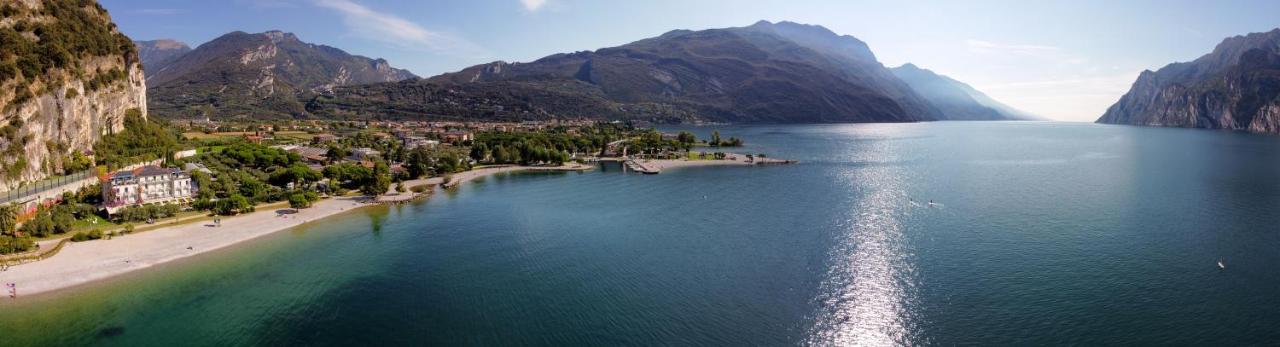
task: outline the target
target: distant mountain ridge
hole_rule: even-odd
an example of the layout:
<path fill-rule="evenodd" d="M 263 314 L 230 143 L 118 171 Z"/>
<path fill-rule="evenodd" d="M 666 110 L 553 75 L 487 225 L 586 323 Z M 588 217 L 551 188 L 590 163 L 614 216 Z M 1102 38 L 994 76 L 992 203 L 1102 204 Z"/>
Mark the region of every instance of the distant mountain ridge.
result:
<path fill-rule="evenodd" d="M 1266 32 L 1232 37 L 1224 40 L 1211 52 L 1191 62 L 1170 64 L 1156 71 L 1143 71 L 1128 92 L 1096 121 L 1100 123 L 1241 130 L 1272 134 L 1280 133 L 1280 28 Z"/>
<path fill-rule="evenodd" d="M 186 44 L 182 42 L 170 39 L 157 39 L 159 40 L 139 41 L 134 41 L 135 46 L 138 48 L 140 58 L 147 76 L 154 75 L 153 71 L 159 71 L 170 62 L 178 57 L 191 51 L 191 48 Z"/>
<path fill-rule="evenodd" d="M 939 119 L 940 113 L 881 64 L 863 42 L 850 36 L 839 36 L 822 27 L 785 22 L 773 23 L 763 21 L 747 27 L 691 31 L 682 29 L 612 48 L 548 56 L 529 63 L 494 62 L 436 76 L 424 81 L 339 87 L 308 102 L 308 112 L 335 117 L 384 113 L 394 115 L 437 115 L 464 116 L 465 109 L 453 106 L 458 100 L 483 100 L 481 117 L 512 119 L 519 118 L 558 117 L 692 119 L 737 122 L 907 122 Z M 565 104 L 566 98 L 576 100 L 579 104 Z"/>
<path fill-rule="evenodd" d="M 922 68 L 910 63 L 891 69 L 893 73 L 942 112 L 941 119 L 952 120 L 1023 120 L 1038 119 L 1038 117 L 1011 107 L 997 101 L 967 84 Z"/>
<path fill-rule="evenodd" d="M 392 82 L 417 77 L 406 70 L 393 68 L 384 60 L 352 55 L 333 47 L 302 42 L 292 33 L 273 31 L 255 34 L 236 31 L 215 39 L 147 71 L 153 113 L 165 117 L 191 118 L 198 117 L 226 118 L 231 117 L 261 118 L 305 117 L 306 113 L 301 101 L 313 94 L 326 92 L 337 86 L 381 82 Z"/>

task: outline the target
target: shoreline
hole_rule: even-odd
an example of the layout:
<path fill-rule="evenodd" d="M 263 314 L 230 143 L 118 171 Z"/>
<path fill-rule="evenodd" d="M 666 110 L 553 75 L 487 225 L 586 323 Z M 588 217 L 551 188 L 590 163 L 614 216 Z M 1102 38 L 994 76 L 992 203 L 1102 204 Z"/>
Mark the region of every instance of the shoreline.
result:
<path fill-rule="evenodd" d="M 243 243 L 264 236 L 362 208 L 376 206 L 386 202 L 407 202 L 430 194 L 433 189 L 422 193 L 397 193 L 396 199 L 386 200 L 363 197 L 333 197 L 316 202 L 312 207 L 298 210 L 294 213 L 280 213 L 295 210 L 290 208 L 269 208 L 235 216 L 221 217 L 223 226 L 217 227 L 210 221 L 161 227 L 145 232 L 108 239 L 68 243 L 58 254 L 47 259 L 13 266 L 0 273 L 0 284 L 16 283 L 18 298 L 40 297 L 57 292 L 108 280 L 130 273 Z M 483 177 L 500 173 L 522 171 L 584 171 L 594 169 L 593 165 L 569 164 L 555 167 L 502 166 L 482 168 L 455 174 L 449 184 L 443 184 L 442 176 L 404 182 L 407 187 L 436 184 L 449 188 Z M 7 287 L 3 294 L 8 295 Z"/>
<path fill-rule="evenodd" d="M 317 202 L 311 207 L 291 214 L 278 212 L 292 209 L 286 208 L 256 211 L 252 213 L 222 218 L 222 227 L 217 227 L 210 221 L 166 227 L 142 233 L 102 240 L 67 244 L 57 255 L 44 260 L 13 266 L 6 271 L 0 271 L 0 283 L 16 283 L 19 298 L 35 296 L 113 278 L 125 274 L 226 247 L 332 216 L 370 206 L 377 206 L 364 197 L 334 197 Z"/>

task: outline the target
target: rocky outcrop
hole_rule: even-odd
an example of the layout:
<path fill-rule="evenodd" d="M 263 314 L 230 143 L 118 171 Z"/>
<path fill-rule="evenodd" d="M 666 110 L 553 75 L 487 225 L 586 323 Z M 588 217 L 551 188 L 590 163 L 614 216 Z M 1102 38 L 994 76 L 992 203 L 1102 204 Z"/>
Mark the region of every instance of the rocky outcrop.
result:
<path fill-rule="evenodd" d="M 66 159 L 74 153 L 90 154 L 96 140 L 106 133 L 122 129 L 126 112 L 137 112 L 145 117 L 147 111 L 144 75 L 137 54 L 127 37 L 116 30 L 105 10 L 91 1 L 61 2 L 26 1 L 4 6 L 20 6 L 4 11 L 13 14 L 0 23 L 1 36 L 15 31 L 25 36 L 22 29 L 44 32 L 39 41 L 5 42 L 6 52 L 0 52 L 0 59 L 12 53 L 19 62 L 23 59 L 22 45 L 31 45 L 36 56 L 48 56 L 51 48 L 43 46 L 55 43 L 66 51 L 55 54 L 61 57 L 43 65 L 34 67 L 27 65 L 9 78 L 0 78 L 0 146 L 4 167 L 0 174 L 0 191 L 7 191 L 25 183 L 62 173 Z M 12 27 L 18 18 L 43 25 L 38 29 Z M 112 43 L 105 46 L 98 42 Z"/>
<path fill-rule="evenodd" d="M 1240 130 L 1259 133 L 1280 134 L 1280 28 L 1266 33 L 1256 33 L 1226 39 L 1210 53 L 1191 62 L 1171 64 L 1155 72 L 1143 71 L 1129 91 L 1099 119 L 1099 123 Z"/>

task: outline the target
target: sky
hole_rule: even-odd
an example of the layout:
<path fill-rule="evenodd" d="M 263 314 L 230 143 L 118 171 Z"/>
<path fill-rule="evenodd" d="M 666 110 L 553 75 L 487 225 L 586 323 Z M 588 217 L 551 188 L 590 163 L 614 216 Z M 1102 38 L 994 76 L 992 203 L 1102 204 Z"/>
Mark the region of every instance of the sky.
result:
<path fill-rule="evenodd" d="M 1056 120 L 1093 121 L 1126 92 L 1140 71 L 1157 69 L 1169 63 L 1192 60 L 1211 51 L 1223 38 L 1280 28 L 1280 1 L 1005 1 L 693 0 L 602 1 L 598 0 L 219 0 L 101 0 L 123 32 L 136 40 L 171 38 L 195 46 L 232 31 L 261 32 L 269 30 L 292 32 L 304 41 L 333 46 L 354 54 L 387 59 L 394 66 L 407 69 L 423 77 L 492 61 L 525 62 L 552 54 L 616 46 L 678 29 L 701 29 L 746 26 L 759 20 L 788 21 L 824 26 L 839 34 L 854 36 L 866 42 L 884 65 L 891 67 L 910 62 L 964 82 L 1013 107 Z"/>

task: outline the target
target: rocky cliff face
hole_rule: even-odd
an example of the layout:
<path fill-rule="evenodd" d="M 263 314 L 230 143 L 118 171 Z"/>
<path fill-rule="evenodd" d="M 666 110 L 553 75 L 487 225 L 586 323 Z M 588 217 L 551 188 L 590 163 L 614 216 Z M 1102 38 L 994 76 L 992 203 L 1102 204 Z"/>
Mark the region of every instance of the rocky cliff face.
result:
<path fill-rule="evenodd" d="M 1210 53 L 1191 62 L 1171 64 L 1155 72 L 1144 71 L 1128 92 L 1099 119 L 1099 123 L 1240 130 L 1261 133 L 1280 134 L 1280 28 L 1266 33 L 1256 33 L 1226 39 Z"/>
<path fill-rule="evenodd" d="M 4 18 L 0 23 L 0 62 L 6 62 L 0 68 L 0 129 L 0 154 L 5 165 L 0 175 L 0 191 L 7 191 L 25 183 L 62 173 L 68 157 L 75 153 L 89 154 L 96 140 L 106 133 L 122 129 L 125 112 L 138 112 L 145 117 L 147 109 L 144 77 L 137 53 L 129 39 L 117 31 L 105 10 L 92 1 L 51 1 L 13 2 L 3 5 Z M 17 62 L 11 70 L 7 62 Z"/>

